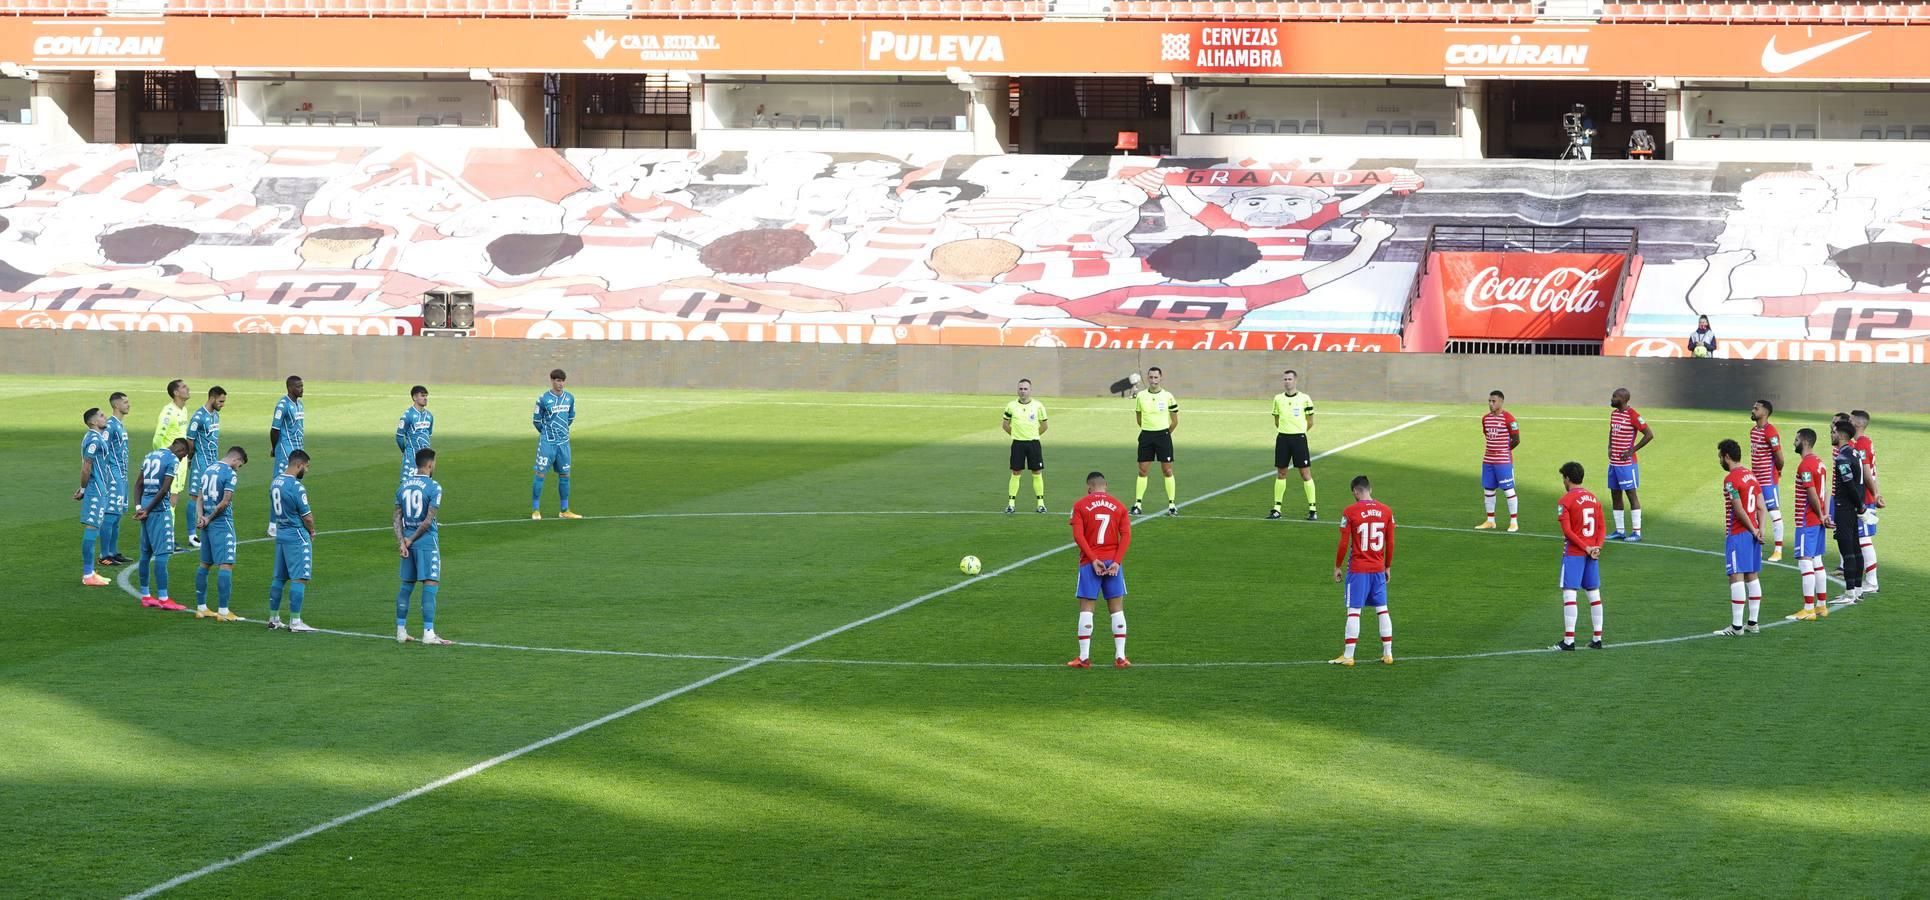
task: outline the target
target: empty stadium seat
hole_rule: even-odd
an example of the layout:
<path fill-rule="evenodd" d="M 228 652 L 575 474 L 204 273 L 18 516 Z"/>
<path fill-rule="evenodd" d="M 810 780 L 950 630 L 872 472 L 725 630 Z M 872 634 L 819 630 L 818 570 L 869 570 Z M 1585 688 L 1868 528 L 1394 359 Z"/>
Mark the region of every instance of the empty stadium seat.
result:
<path fill-rule="evenodd" d="M 1910 132 L 1910 140 L 1917 141 L 1930 141 L 1930 125 L 1917 125 L 1912 128 Z"/>
<path fill-rule="evenodd" d="M 1411 135 L 1413 132 L 1411 122 L 1403 120 L 1391 123 L 1388 133 L 1392 135 Z"/>
<path fill-rule="evenodd" d="M 1260 134 L 1275 134 L 1276 130 L 1274 121 L 1269 119 L 1253 120 L 1252 127 L 1253 133 Z"/>
<path fill-rule="evenodd" d="M 1864 140 L 1881 140 L 1883 135 L 1881 128 L 1872 126 L 1867 126 L 1861 129 L 1859 139 Z"/>
<path fill-rule="evenodd" d="M 1773 124 L 1769 126 L 1768 133 L 1769 139 L 1778 140 L 1786 140 L 1791 138 L 1792 134 L 1791 126 L 1786 124 Z"/>
<path fill-rule="evenodd" d="M 417 117 L 416 124 L 419 127 L 433 127 L 438 124 L 438 120 L 436 116 L 432 115 L 421 115 Z"/>
<path fill-rule="evenodd" d="M 1235 122 L 1228 125 L 1228 133 L 1235 134 L 1247 134 L 1251 133 L 1251 128 L 1248 123 L 1240 122 Z"/>
<path fill-rule="evenodd" d="M 1763 125 L 1743 125 L 1741 135 L 1743 139 L 1764 139 L 1767 135 L 1766 130 Z"/>
<path fill-rule="evenodd" d="M 1383 120 L 1370 120 L 1367 124 L 1365 130 L 1365 134 L 1372 135 L 1384 135 L 1388 134 L 1388 128 L 1387 123 Z"/>
<path fill-rule="evenodd" d="M 1322 134 L 1321 126 L 1318 120 L 1304 120 L 1301 131 L 1302 134 Z"/>
<path fill-rule="evenodd" d="M 1294 120 L 1286 120 L 1279 123 L 1278 130 L 1280 134 L 1296 135 L 1300 133 L 1300 125 L 1298 121 Z"/>
<path fill-rule="evenodd" d="M 798 120 L 797 127 L 801 129 L 817 129 L 821 128 L 821 117 L 817 115 L 801 115 Z"/>
<path fill-rule="evenodd" d="M 1884 139 L 1889 140 L 1903 140 L 1907 139 L 1907 128 L 1902 125 L 1891 125 L 1886 127 L 1884 135 Z"/>
<path fill-rule="evenodd" d="M 1437 122 L 1430 120 L 1422 120 L 1415 123 L 1415 134 L 1432 136 L 1438 134 L 1437 129 Z"/>
<path fill-rule="evenodd" d="M 1793 138 L 1800 140 L 1811 140 L 1816 139 L 1817 135 L 1816 127 L 1812 125 L 1797 125 L 1794 129 Z"/>

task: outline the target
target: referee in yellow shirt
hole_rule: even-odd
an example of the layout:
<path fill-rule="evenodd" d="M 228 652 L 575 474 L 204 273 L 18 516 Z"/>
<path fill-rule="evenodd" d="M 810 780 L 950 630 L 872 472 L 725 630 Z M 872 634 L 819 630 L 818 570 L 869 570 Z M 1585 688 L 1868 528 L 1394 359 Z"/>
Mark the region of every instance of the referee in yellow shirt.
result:
<path fill-rule="evenodd" d="M 1149 367 L 1146 374 L 1147 389 L 1134 395 L 1136 422 L 1140 430 L 1138 437 L 1138 473 L 1131 515 L 1139 515 L 1147 487 L 1150 462 L 1157 461 L 1161 464 L 1165 489 L 1169 504 L 1166 515 L 1179 516 L 1176 501 L 1176 484 L 1173 467 L 1174 454 L 1172 436 L 1179 424 L 1179 405 L 1175 396 L 1162 387 L 1163 371 L 1157 367 Z"/>
<path fill-rule="evenodd" d="M 1042 403 L 1031 397 L 1032 384 L 1028 379 L 1021 379 L 1017 386 L 1017 399 L 1008 402 L 1003 413 L 1002 429 L 1012 437 L 1009 462 L 1008 503 L 1004 511 L 1007 515 L 1015 513 L 1016 500 L 1022 471 L 1030 469 L 1037 506 L 1036 513 L 1047 513 L 1043 490 L 1043 455 L 1041 437 L 1048 429 L 1047 413 Z"/>
<path fill-rule="evenodd" d="M 191 389 L 184 380 L 176 379 L 168 383 L 169 402 L 161 405 L 154 438 L 154 449 L 158 450 L 170 447 L 176 439 L 184 439 L 193 412 L 187 408 Z M 173 479 L 172 492 L 178 495 L 183 486 L 196 479 L 184 475 Z M 184 504 L 177 497 L 171 501 L 172 510 L 170 514 L 176 516 L 176 532 L 180 531 L 179 517 Z M 199 546 L 197 529 L 188 529 L 191 546 Z M 138 472 L 131 483 L 138 485 Z M 138 499 L 139 491 L 134 490 L 134 494 Z"/>
<path fill-rule="evenodd" d="M 1298 468 L 1307 505 L 1307 521 L 1317 521 L 1316 490 L 1310 468 L 1311 460 L 1307 435 L 1313 426 L 1314 403 L 1310 395 L 1298 390 L 1296 370 L 1288 369 L 1283 374 L 1283 392 L 1273 397 L 1272 414 L 1277 431 L 1274 458 L 1277 475 L 1273 488 L 1273 505 L 1267 519 L 1282 519 L 1281 508 L 1290 469 Z"/>

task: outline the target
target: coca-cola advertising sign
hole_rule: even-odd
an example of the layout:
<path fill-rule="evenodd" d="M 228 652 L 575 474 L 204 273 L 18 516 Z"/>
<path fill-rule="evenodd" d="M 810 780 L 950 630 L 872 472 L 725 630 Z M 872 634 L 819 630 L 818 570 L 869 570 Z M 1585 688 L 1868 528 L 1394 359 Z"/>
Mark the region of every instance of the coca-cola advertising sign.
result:
<path fill-rule="evenodd" d="M 1541 339 L 1600 340 L 1606 335 L 1609 311 L 1620 284 L 1626 257 L 1616 254 L 1465 252 L 1435 252 L 1432 264 L 1439 267 L 1449 337 L 1460 339 L 1527 340 Z"/>

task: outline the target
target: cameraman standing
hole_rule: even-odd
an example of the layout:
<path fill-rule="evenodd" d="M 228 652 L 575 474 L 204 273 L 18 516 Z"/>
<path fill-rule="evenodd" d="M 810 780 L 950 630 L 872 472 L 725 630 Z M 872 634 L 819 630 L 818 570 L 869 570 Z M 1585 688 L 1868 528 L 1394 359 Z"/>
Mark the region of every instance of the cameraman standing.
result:
<path fill-rule="evenodd" d="M 1569 139 L 1569 144 L 1563 158 L 1572 157 L 1592 161 L 1592 142 L 1596 132 L 1593 121 L 1584 104 L 1576 103 L 1570 112 L 1563 115 L 1563 128 Z"/>

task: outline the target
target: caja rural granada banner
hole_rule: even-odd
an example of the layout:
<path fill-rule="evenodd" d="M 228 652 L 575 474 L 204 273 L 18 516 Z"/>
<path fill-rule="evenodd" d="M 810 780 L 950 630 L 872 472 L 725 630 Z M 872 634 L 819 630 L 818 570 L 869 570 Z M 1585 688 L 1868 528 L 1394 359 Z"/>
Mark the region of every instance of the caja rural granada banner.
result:
<path fill-rule="evenodd" d="M 1304 22 L 1045 22 L 780 19 L 532 19 L 166 16 L 157 18 L 7 17 L 0 21 L 0 60 L 40 69 L 134 69 L 379 70 L 622 71 L 942 73 L 954 67 L 975 74 L 1232 74 L 1608 78 L 1873 79 L 1889 81 L 1930 79 L 1930 28 L 1894 26 L 1672 25 L 1544 26 Z"/>

